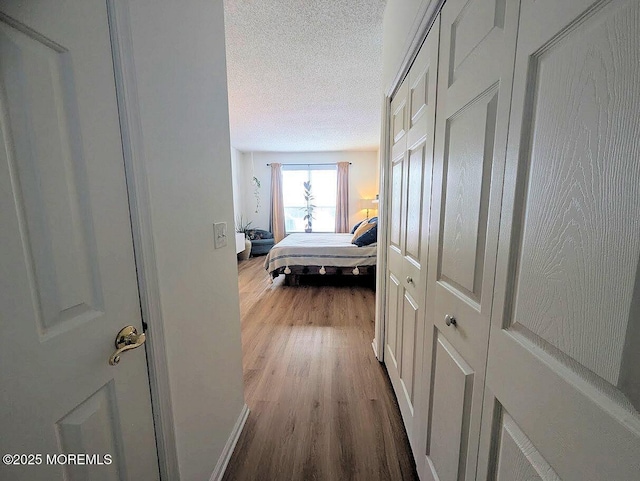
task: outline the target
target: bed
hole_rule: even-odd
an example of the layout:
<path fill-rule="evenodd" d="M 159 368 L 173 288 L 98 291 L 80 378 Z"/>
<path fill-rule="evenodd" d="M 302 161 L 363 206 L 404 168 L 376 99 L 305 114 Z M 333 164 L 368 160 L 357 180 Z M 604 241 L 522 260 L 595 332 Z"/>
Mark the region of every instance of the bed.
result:
<path fill-rule="evenodd" d="M 375 243 L 367 246 L 359 247 L 351 243 L 354 234 L 342 233 L 295 233 L 289 235 L 272 248 L 265 259 L 265 268 L 273 278 L 285 274 L 285 283 L 289 285 L 298 285 L 300 276 L 311 275 L 371 275 L 375 274 L 377 247 Z"/>

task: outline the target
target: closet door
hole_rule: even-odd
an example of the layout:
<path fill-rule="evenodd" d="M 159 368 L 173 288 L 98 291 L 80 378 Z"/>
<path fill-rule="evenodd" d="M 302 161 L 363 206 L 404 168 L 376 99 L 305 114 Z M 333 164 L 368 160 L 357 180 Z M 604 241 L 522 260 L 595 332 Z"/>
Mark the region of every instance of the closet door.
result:
<path fill-rule="evenodd" d="M 640 1 L 594 1 L 588 0 L 523 0 L 520 22 L 499 251 L 488 363 L 479 479 L 501 480 L 628 481 L 640 479 L 640 145 L 640 41 Z"/>
<path fill-rule="evenodd" d="M 403 173 L 406 165 L 406 114 L 407 88 L 408 82 L 406 78 L 390 105 L 392 109 L 390 126 L 391 130 L 390 135 L 393 140 L 391 152 L 390 184 L 389 182 L 390 216 L 389 220 L 390 230 L 388 252 L 386 298 L 385 353 L 385 364 L 398 400 L 403 417 L 411 410 L 402 389 L 401 374 L 403 342 L 403 323 L 402 303 L 404 287 L 402 280 L 402 246 L 404 235 L 406 196 L 406 190 Z"/>
<path fill-rule="evenodd" d="M 386 358 L 388 372 L 394 388 L 410 441 L 414 444 L 415 405 L 419 390 L 419 371 L 421 367 L 424 330 L 424 316 L 430 199 L 435 113 L 435 103 L 438 37 L 437 23 L 432 29 L 392 103 L 392 133 L 393 137 L 391 177 L 391 223 L 390 244 L 388 249 L 387 314 Z"/>
<path fill-rule="evenodd" d="M 502 0 L 448 0 L 441 13 L 441 33 L 438 76 L 438 92 L 432 204 L 431 243 L 430 247 L 424 377 L 430 401 L 429 414 L 424 420 L 426 431 L 420 452 L 423 468 L 422 479 L 446 481 L 470 480 L 475 478 L 494 275 L 511 91 L 519 2 Z"/>

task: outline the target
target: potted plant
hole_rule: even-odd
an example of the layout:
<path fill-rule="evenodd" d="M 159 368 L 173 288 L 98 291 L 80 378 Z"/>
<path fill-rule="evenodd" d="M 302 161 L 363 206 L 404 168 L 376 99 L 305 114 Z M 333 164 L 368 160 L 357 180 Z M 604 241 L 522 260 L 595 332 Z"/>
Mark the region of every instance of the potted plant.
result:
<path fill-rule="evenodd" d="M 314 197 L 311 192 L 311 181 L 307 181 L 303 182 L 304 190 L 304 197 L 306 205 L 303 209 L 305 213 L 303 220 L 306 222 L 305 227 L 305 232 L 309 233 L 312 232 L 312 221 L 315 217 L 313 216 L 313 212 L 316 206 L 312 204 Z"/>
<path fill-rule="evenodd" d="M 236 220 L 236 224 L 235 229 L 236 233 L 240 233 L 244 234 L 245 238 L 245 249 L 238 254 L 239 260 L 247 260 L 250 256 L 252 245 L 251 241 L 248 236 L 249 227 L 250 227 L 252 223 L 251 221 L 245 222 L 241 214 Z"/>

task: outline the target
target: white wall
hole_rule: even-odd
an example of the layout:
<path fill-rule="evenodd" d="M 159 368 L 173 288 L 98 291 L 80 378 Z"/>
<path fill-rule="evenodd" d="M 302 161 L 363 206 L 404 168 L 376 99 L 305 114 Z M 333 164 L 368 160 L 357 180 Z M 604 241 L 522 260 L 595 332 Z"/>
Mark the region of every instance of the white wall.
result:
<path fill-rule="evenodd" d="M 378 151 L 372 152 L 307 152 L 303 153 L 261 152 L 253 152 L 253 164 L 251 158 L 251 153 L 243 153 L 241 163 L 243 172 L 239 180 L 239 188 L 242 193 L 244 205 L 243 216 L 253 222 L 252 227 L 268 229 L 269 225 L 271 174 L 270 168 L 265 164 L 275 162 L 286 164 L 320 164 L 335 163 L 344 161 L 351 162 L 349 174 L 349 210 L 350 226 L 363 219 L 366 213 L 360 207 L 360 199 L 367 198 L 374 198 L 378 191 L 378 170 L 379 164 Z M 261 182 L 260 194 L 261 198 L 260 208 L 255 212 L 256 202 L 251 181 L 254 174 Z M 369 215 L 374 216 L 375 212 L 370 211 Z"/>
<path fill-rule="evenodd" d="M 240 176 L 244 174 L 241 170 L 241 165 L 240 165 L 242 153 L 236 149 L 232 147 L 231 150 L 232 183 L 233 195 L 234 219 L 237 219 L 244 211 L 243 204 L 244 206 L 244 199 L 240 189 Z"/>
<path fill-rule="evenodd" d="M 137 0 L 130 3 L 133 52 L 140 104 L 144 154 L 147 160 L 155 247 L 157 258 L 163 320 L 167 342 L 169 375 L 181 481 L 201 481 L 209 479 L 244 404 L 236 260 L 233 237 L 225 248 L 214 250 L 212 223 L 225 220 L 233 233 L 233 208 L 222 0 Z"/>
<path fill-rule="evenodd" d="M 393 80 L 400 68 L 401 63 L 410 43 L 421 20 L 417 14 L 425 9 L 426 5 L 436 0 L 387 0 L 383 22 L 383 91 L 386 92 L 390 87 Z"/>

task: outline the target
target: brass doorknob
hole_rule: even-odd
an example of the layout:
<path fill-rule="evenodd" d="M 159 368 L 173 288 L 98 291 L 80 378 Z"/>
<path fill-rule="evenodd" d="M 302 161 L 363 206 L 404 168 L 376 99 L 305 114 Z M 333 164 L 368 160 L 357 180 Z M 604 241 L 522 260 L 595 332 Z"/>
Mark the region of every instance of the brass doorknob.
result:
<path fill-rule="evenodd" d="M 457 323 L 456 319 L 452 316 L 448 314 L 445 317 L 445 324 L 448 326 L 452 326 L 450 325 L 456 326 L 457 324 Z"/>
<path fill-rule="evenodd" d="M 119 363 L 120 359 L 120 354 L 128 350 L 134 349 L 142 345 L 146 340 L 145 334 L 143 333 L 138 334 L 137 329 L 133 326 L 130 325 L 123 328 L 116 336 L 115 343 L 116 350 L 109 359 L 109 364 L 113 366 Z"/>

